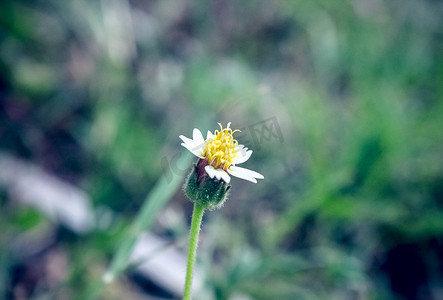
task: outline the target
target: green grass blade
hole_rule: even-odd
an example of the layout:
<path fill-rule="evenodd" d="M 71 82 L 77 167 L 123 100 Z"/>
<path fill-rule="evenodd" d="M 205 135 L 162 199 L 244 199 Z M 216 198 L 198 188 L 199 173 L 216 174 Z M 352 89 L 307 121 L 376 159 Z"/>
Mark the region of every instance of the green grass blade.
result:
<path fill-rule="evenodd" d="M 123 271 L 126 269 L 129 264 L 129 259 L 138 238 L 142 232 L 149 229 L 157 214 L 164 206 L 173 195 L 177 189 L 183 182 L 183 176 L 175 174 L 169 182 L 166 177 L 162 176 L 148 195 L 143 205 L 139 214 L 130 228 L 126 238 L 119 247 L 112 261 L 109 269 L 102 279 L 106 282 L 110 282 Z M 185 153 L 179 159 L 178 164 L 181 166 L 189 165 L 192 159 L 191 154 Z"/>

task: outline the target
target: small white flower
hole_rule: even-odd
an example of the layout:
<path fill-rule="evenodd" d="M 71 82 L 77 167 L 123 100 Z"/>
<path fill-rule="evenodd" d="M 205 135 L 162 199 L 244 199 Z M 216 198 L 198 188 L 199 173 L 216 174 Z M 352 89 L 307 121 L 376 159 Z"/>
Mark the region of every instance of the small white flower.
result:
<path fill-rule="evenodd" d="M 189 150 L 193 154 L 201 159 L 206 161 L 205 172 L 212 178 L 223 179 L 226 183 L 230 183 L 230 175 L 246 180 L 257 183 L 257 179 L 264 179 L 263 175 L 248 169 L 235 166 L 247 161 L 250 157 L 253 151 L 240 144 L 233 138 L 233 134 L 238 130 L 231 130 L 230 121 L 225 129 L 219 122 L 220 130 L 215 130 L 214 133 L 207 131 L 206 141 L 198 128 L 193 129 L 193 138 L 191 139 L 182 135 L 178 136 L 184 141 L 181 145 Z"/>

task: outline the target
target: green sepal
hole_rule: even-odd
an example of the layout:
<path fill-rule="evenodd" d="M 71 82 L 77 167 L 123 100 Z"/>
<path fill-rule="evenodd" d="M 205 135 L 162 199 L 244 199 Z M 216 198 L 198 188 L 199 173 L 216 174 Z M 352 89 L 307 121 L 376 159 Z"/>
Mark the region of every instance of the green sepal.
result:
<path fill-rule="evenodd" d="M 230 187 L 225 181 L 221 179 L 219 180 L 215 178 L 210 178 L 204 169 L 194 165 L 190 173 L 187 178 L 183 188 L 185 194 L 190 201 L 197 203 L 201 205 L 206 209 L 214 210 L 221 207 L 227 198 Z"/>

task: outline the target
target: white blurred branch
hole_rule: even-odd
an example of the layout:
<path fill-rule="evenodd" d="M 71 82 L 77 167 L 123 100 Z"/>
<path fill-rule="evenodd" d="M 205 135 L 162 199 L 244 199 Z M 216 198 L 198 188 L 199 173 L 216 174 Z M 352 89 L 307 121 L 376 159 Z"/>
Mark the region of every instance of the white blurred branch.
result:
<path fill-rule="evenodd" d="M 89 196 L 83 191 L 78 188 L 55 177 L 32 163 L 21 160 L 0 152 L 0 187 L 5 189 L 11 196 L 25 204 L 36 208 L 55 222 L 63 224 L 78 234 L 84 234 L 93 229 L 95 222 L 94 212 Z M 139 238 L 132 254 L 130 263 L 137 264 L 136 271 L 145 276 L 166 290 L 177 296 L 182 294 L 184 284 L 186 265 L 186 257 L 174 246 L 168 245 L 168 241 L 150 233 L 145 233 Z M 195 274 L 195 284 L 194 288 L 198 289 L 202 282 L 198 269 Z"/>
<path fill-rule="evenodd" d="M 32 164 L 12 157 L 0 152 L 0 183 L 13 198 L 33 207 L 45 214 L 50 218 L 55 221 L 63 224 L 77 233 L 84 233 L 91 229 L 93 224 L 93 211 L 90 204 L 90 200 L 86 193 L 75 187 L 51 175 L 40 168 Z"/>

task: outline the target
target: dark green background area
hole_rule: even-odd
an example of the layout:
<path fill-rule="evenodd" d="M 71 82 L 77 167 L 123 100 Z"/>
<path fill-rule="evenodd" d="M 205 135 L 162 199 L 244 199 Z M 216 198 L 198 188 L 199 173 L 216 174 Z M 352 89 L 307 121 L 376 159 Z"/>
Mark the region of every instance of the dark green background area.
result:
<path fill-rule="evenodd" d="M 22 204 L 2 178 L 0 189 L 0 298 L 15 299 L 24 292 L 25 299 L 72 299 L 84 294 L 105 272 L 122 238 L 126 236 L 145 199 L 160 177 L 167 181 L 184 174 L 174 161 L 185 149 L 180 146 L 179 134 L 190 137 L 195 126 L 204 133 L 218 129 L 217 121 L 243 130 L 235 136 L 255 153 L 243 166 L 264 174 L 265 179 L 255 184 L 233 178 L 229 199 L 220 210 L 206 213 L 197 262 L 204 271 L 204 286 L 195 299 L 443 299 L 443 6 L 441 1 L 367 1 L 363 0 L 333 1 L 231 1 L 136 1 L 56 1 L 0 1 L 0 155 L 21 160 L 83 190 L 90 198 L 98 225 L 84 236 L 53 222 L 36 208 Z M 177 188 L 157 214 L 151 232 L 179 245 L 185 254 L 192 205 Z M 146 288 L 128 270 L 116 282 L 100 291 L 99 299 L 126 299 L 151 295 L 168 297 L 151 284 Z M 50 284 L 46 261 L 56 260 L 62 276 Z M 26 240 L 27 251 L 16 245 Z M 36 250 L 46 242 L 45 252 Z"/>

